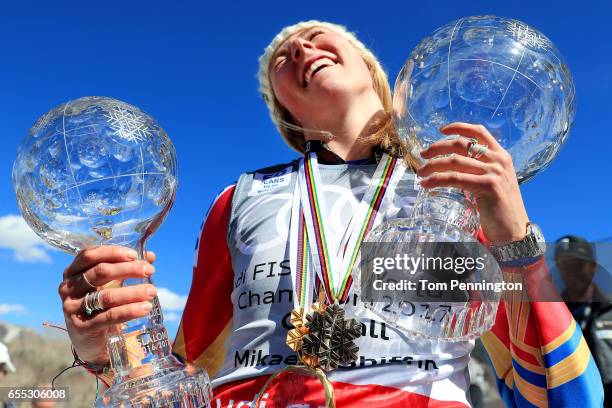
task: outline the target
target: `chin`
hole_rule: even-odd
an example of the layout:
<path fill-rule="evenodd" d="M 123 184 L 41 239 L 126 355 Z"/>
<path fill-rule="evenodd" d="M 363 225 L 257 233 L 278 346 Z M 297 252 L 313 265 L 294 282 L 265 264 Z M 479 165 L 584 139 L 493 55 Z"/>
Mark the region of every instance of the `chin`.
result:
<path fill-rule="evenodd" d="M 357 84 L 352 81 L 334 78 L 325 78 L 325 80 L 317 84 L 316 85 L 316 91 L 312 93 L 315 94 L 320 98 L 335 104 L 340 103 L 347 102 L 363 93 L 364 89 L 368 88 L 358 84 Z"/>
<path fill-rule="evenodd" d="M 324 89 L 328 91 L 342 93 L 349 93 L 353 92 L 356 94 L 365 89 L 372 88 L 372 83 L 369 74 L 365 76 L 360 73 L 351 72 L 347 72 L 347 70 L 335 69 L 327 71 L 324 69 L 319 74 L 314 77 L 310 86 L 315 86 L 320 89 Z"/>

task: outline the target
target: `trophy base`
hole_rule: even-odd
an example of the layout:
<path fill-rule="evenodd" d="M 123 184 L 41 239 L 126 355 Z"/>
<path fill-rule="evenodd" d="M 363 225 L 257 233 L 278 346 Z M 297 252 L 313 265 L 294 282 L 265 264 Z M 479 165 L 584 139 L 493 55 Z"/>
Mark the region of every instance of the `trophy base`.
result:
<path fill-rule="evenodd" d="M 413 339 L 436 340 L 456 342 L 476 339 L 491 328 L 494 323 L 501 294 L 490 290 L 452 290 L 452 281 L 473 285 L 484 282 L 494 284 L 502 282 L 503 277 L 496 261 L 489 253 L 472 235 L 478 220 L 473 214 L 464 215 L 466 210 L 456 214 L 455 208 L 461 208 L 463 202 L 455 203 L 452 191 L 441 191 L 414 206 L 424 214 L 410 219 L 397 219 L 385 222 L 369 233 L 364 242 L 370 245 L 367 257 L 380 256 L 408 255 L 412 258 L 448 259 L 452 257 L 478 259 L 484 264 L 482 269 L 471 268 L 467 273 L 452 270 L 442 273 L 442 267 L 420 267 L 404 274 L 400 272 L 392 276 L 391 281 L 410 281 L 417 289 L 387 292 L 383 299 L 379 294 L 375 301 L 364 303 L 364 307 L 376 316 Z M 355 290 L 374 287 L 373 281 L 379 279 L 377 274 L 367 274 L 365 280 L 357 279 L 363 287 Z M 419 286 L 422 281 L 439 285 L 432 289 Z M 365 299 L 373 295 L 371 291 L 367 296 L 361 295 Z"/>
<path fill-rule="evenodd" d="M 209 378 L 205 371 L 192 364 L 184 365 L 173 356 L 168 356 L 146 367 L 150 373 L 132 378 L 127 378 L 117 381 L 96 400 L 94 407 L 99 408 L 122 407 L 129 408 L 197 408 L 210 406 L 210 402 L 212 393 Z"/>

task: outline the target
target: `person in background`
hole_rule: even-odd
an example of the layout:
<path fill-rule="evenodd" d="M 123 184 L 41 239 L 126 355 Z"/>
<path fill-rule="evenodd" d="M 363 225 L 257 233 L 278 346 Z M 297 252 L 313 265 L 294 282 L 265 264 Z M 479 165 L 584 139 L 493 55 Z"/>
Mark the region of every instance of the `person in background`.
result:
<path fill-rule="evenodd" d="M 7 346 L 4 343 L 0 343 L 0 381 L 2 381 L 9 371 L 14 373 L 16 370 L 14 366 L 11 361 Z"/>
<path fill-rule="evenodd" d="M 11 361 L 7 346 L 0 342 L 0 384 L 2 384 L 4 379 L 7 375 L 9 371 L 14 373 L 16 370 L 14 366 Z M 0 401 L 0 408 L 16 408 L 15 404 L 11 402 Z"/>
<path fill-rule="evenodd" d="M 554 254 L 555 262 L 565 286 L 562 297 L 573 316 L 582 329 L 584 337 L 592 353 L 601 375 L 604 386 L 604 395 L 609 396 L 604 402 L 604 406 L 612 408 L 612 306 L 611 299 L 594 283 L 594 277 L 597 270 L 596 252 L 594 246 L 581 237 L 570 235 L 559 238 L 556 242 Z"/>

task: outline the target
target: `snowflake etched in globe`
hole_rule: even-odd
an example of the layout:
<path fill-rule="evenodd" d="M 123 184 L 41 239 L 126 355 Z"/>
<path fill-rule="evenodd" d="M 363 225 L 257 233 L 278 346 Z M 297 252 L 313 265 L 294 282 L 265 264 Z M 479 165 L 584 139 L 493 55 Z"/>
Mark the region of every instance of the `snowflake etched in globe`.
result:
<path fill-rule="evenodd" d="M 61 105 L 44 114 L 30 130 L 21 144 L 13 169 L 13 181 L 20 209 L 25 219 L 35 232 L 48 242 L 64 250 L 74 253 L 88 246 L 103 244 L 134 246 L 154 232 L 173 203 L 177 184 L 177 167 L 174 147 L 163 129 L 148 115 L 136 107 L 115 99 L 103 97 L 84 97 Z"/>
<path fill-rule="evenodd" d="M 113 106 L 106 116 L 109 122 L 109 127 L 115 131 L 114 134 L 128 141 L 143 141 L 152 136 L 151 133 L 147 128 L 147 123 L 145 118 L 141 115 L 132 111 L 132 110 L 123 108 L 119 106 Z"/>
<path fill-rule="evenodd" d="M 537 32 L 533 30 L 527 25 L 517 21 L 509 21 L 507 24 L 508 31 L 512 34 L 514 39 L 518 41 L 524 45 L 535 48 L 542 48 L 546 47 L 549 42 L 547 39 Z"/>

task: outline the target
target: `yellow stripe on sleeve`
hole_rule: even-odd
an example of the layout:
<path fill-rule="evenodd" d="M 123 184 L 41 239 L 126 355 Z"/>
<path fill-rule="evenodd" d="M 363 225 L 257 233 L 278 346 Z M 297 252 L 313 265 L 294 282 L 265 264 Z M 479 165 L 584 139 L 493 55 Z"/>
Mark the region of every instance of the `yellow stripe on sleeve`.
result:
<path fill-rule="evenodd" d="M 539 407 L 548 407 L 547 390 L 532 384 L 523 379 L 518 373 L 519 372 L 514 371 L 514 380 L 517 388 L 520 394 L 531 403 Z"/>
<path fill-rule="evenodd" d="M 591 354 L 587 344 L 583 336 L 576 350 L 570 355 L 547 370 L 547 384 L 548 388 L 554 388 L 564 384 L 580 376 L 586 369 L 589 363 Z"/>
<path fill-rule="evenodd" d="M 484 333 L 481 337 L 481 339 L 490 358 L 497 377 L 501 379 L 505 377 L 512 368 L 511 361 L 511 355 L 509 350 L 495 334 L 489 331 Z"/>
<path fill-rule="evenodd" d="M 212 379 L 222 368 L 226 355 L 227 350 L 224 344 L 231 334 L 232 326 L 232 320 L 230 320 L 211 345 L 195 359 L 194 363 L 204 368 Z"/>
<path fill-rule="evenodd" d="M 542 350 L 544 354 L 549 354 L 571 338 L 573 335 L 576 328 L 576 323 L 574 319 L 571 319 L 571 322 L 567 329 L 559 336 L 554 340 L 547 344 L 542 346 Z"/>
<path fill-rule="evenodd" d="M 518 328 L 516 337 L 521 340 L 521 343 L 524 343 L 524 338 L 525 340 L 527 330 L 530 313 L 531 306 L 526 302 L 521 304 L 520 314 L 519 315 Z"/>

